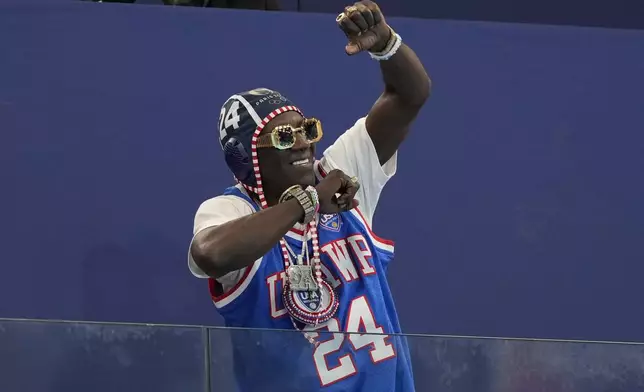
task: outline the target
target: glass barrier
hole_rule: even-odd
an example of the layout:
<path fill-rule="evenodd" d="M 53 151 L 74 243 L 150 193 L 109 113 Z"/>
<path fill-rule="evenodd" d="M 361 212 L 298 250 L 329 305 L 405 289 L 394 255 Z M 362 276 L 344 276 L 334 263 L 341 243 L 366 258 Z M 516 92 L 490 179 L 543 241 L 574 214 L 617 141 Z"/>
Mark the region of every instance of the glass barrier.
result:
<path fill-rule="evenodd" d="M 644 345 L 630 344 L 577 342 L 531 340 L 464 338 L 434 338 L 409 337 L 416 384 L 420 391 L 483 392 L 625 392 L 644 391 Z"/>
<path fill-rule="evenodd" d="M 0 320 L 0 392 L 107 392 L 148 391 L 152 392 L 207 391 L 205 381 L 207 377 L 205 344 L 207 336 L 201 328 L 176 326 L 168 327 L 158 326 L 15 320 Z"/>
<path fill-rule="evenodd" d="M 408 335 L 349 334 L 322 332 L 312 333 L 320 343 L 316 350 L 299 332 L 287 331 L 148 325 L 110 324 L 25 320 L 0 320 L 0 392 L 79 392 L 128 391 L 235 392 L 241 384 L 245 391 L 279 392 L 317 390 L 321 384 L 335 385 L 337 391 L 348 385 L 370 385 L 369 391 L 389 391 L 404 387 L 406 381 L 402 370 L 407 362 L 412 362 L 415 388 L 419 392 L 629 392 L 644 391 L 644 344 L 447 337 Z M 378 362 L 377 369 L 391 368 L 399 376 L 389 384 L 376 373 L 363 378 L 359 364 Z"/>
<path fill-rule="evenodd" d="M 399 347 L 406 342 L 412 364 L 416 391 L 445 392 L 627 392 L 644 391 L 644 344 L 503 339 L 423 336 L 389 336 L 383 341 L 383 335 L 333 334 L 321 333 L 318 340 L 326 343 L 319 346 L 316 352 L 327 353 L 318 356 L 319 370 L 316 377 L 302 378 L 300 374 L 285 372 L 278 357 L 288 357 L 292 363 L 314 361 L 311 347 L 300 333 L 247 330 L 210 329 L 212 391 L 232 391 L 233 356 L 249 350 L 268 351 L 276 357 L 272 362 L 259 355 L 238 368 L 237 378 L 259 377 L 265 381 L 260 389 L 251 390 L 268 392 L 291 391 L 306 391 L 305 385 L 320 385 L 324 376 L 328 384 L 353 376 L 352 364 L 360 363 L 354 358 L 369 356 L 374 349 L 372 342 L 380 347 L 381 358 L 388 357 L 385 346 L 393 344 L 399 367 L 404 359 Z M 345 358 L 341 360 L 345 353 L 334 349 L 351 343 L 351 336 L 359 336 L 360 340 Z M 383 388 L 376 391 L 390 391 L 395 389 Z M 398 388 L 405 381 L 398 379 Z"/>

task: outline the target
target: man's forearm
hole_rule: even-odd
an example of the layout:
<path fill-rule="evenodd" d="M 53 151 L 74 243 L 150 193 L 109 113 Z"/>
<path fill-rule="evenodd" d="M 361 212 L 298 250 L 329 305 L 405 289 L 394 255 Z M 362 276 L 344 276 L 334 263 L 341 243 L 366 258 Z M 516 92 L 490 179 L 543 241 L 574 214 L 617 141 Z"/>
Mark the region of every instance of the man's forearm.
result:
<path fill-rule="evenodd" d="M 366 126 L 378 155 L 379 160 L 382 165 L 388 161 L 399 148 L 409 131 L 410 125 L 417 115 L 430 94 L 431 82 L 422 64 L 412 49 L 402 43 L 396 53 L 388 59 L 380 61 L 380 66 L 385 85 L 385 89 L 370 111 L 367 117 Z"/>
<path fill-rule="evenodd" d="M 229 272 L 252 265 L 254 261 L 266 254 L 295 224 L 303 218 L 304 212 L 297 199 L 292 199 L 286 202 L 281 203 L 258 212 L 221 225 L 203 230 L 196 235 L 191 248 L 191 253 L 198 267 L 208 275 L 214 277 L 220 277 Z"/>
<path fill-rule="evenodd" d="M 420 60 L 412 49 L 403 43 L 394 56 L 385 61 L 380 61 L 380 66 L 385 85 L 385 93 L 391 94 L 395 94 L 399 100 L 409 105 L 418 106 L 422 105 L 427 99 L 430 93 L 431 87 L 431 81 Z"/>

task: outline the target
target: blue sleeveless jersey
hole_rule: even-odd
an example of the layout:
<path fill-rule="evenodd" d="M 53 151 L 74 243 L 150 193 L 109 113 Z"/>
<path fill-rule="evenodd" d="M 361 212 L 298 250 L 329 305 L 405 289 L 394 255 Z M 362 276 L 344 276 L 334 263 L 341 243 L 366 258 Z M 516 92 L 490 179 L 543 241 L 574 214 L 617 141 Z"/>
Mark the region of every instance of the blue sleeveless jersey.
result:
<path fill-rule="evenodd" d="M 244 276 L 235 287 L 222 296 L 216 296 L 214 281 L 210 282 L 214 301 L 227 326 L 292 330 L 287 332 L 264 330 L 231 330 L 234 364 L 238 387 L 240 392 L 309 392 L 316 391 L 335 392 L 372 391 L 403 392 L 414 391 L 411 362 L 406 339 L 398 334 L 402 333 L 386 276 L 388 264 L 393 257 L 393 243 L 376 237 L 358 209 L 334 215 L 320 215 L 318 233 L 324 278 L 335 288 L 339 296 L 339 309 L 334 318 L 310 332 L 320 343 L 317 348 L 310 344 L 301 333 L 295 329 L 282 301 L 282 291 L 285 273 L 280 245 L 276 244 L 262 259 L 246 269 Z M 291 232 L 285 238 L 293 251 L 299 255 L 302 248 L 301 233 Z M 225 194 L 242 198 L 257 211 L 258 207 L 247 195 L 234 186 L 226 190 Z M 378 333 L 374 335 L 359 334 L 366 331 Z M 357 334 L 328 333 L 353 331 Z"/>

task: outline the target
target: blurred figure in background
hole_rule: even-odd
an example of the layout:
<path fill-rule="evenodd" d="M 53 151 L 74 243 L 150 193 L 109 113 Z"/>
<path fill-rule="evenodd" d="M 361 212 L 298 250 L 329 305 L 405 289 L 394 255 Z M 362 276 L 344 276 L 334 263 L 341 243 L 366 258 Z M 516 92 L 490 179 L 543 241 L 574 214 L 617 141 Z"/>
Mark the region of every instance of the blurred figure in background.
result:
<path fill-rule="evenodd" d="M 178 6 L 210 7 L 215 8 L 249 9 L 258 10 L 280 10 L 279 4 L 278 0 L 158 0 L 159 4 Z M 134 3 L 138 0 L 90 0 L 88 1 L 101 2 L 128 3 Z M 138 3 L 151 4 L 155 4 L 150 0 L 140 1 Z"/>
<path fill-rule="evenodd" d="M 168 5 L 187 6 L 210 7 L 223 8 L 244 9 L 267 10 L 280 10 L 278 0 L 163 0 L 164 4 Z"/>

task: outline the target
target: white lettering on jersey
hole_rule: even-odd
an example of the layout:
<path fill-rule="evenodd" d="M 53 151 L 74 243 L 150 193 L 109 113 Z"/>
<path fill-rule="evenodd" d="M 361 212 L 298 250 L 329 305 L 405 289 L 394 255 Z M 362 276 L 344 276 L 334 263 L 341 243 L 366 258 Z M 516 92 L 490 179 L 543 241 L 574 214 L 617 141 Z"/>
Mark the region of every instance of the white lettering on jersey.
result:
<path fill-rule="evenodd" d="M 339 320 L 335 317 L 316 329 L 326 328 L 331 334 L 321 334 L 317 332 L 309 333 L 314 339 L 320 338 L 320 342 L 313 354 L 313 358 L 322 386 L 327 386 L 352 376 L 359 372 L 352 354 L 362 349 L 368 349 L 372 363 L 376 364 L 395 357 L 396 353 L 392 343 L 388 342 L 389 335 L 384 335 L 384 328 L 377 325 L 375 317 L 365 295 L 356 298 L 351 302 L 348 310 L 345 331 L 350 334 L 341 333 Z M 353 350 L 345 345 L 344 350 L 347 354 L 340 356 L 330 356 L 342 350 L 345 339 L 349 340 Z"/>
<path fill-rule="evenodd" d="M 355 265 L 360 267 L 360 273 L 364 276 L 372 275 L 376 273 L 375 269 L 370 261 L 373 256 L 366 240 L 361 234 L 356 234 L 347 238 L 339 239 L 329 243 L 321 247 L 322 252 L 326 254 L 340 273 L 345 282 L 350 282 L 359 278 L 359 273 Z M 286 316 L 287 312 L 283 305 L 281 298 L 285 279 L 285 272 L 281 271 L 266 278 L 266 283 L 269 294 L 271 317 L 277 319 Z M 342 284 L 342 280 L 338 279 L 331 269 L 322 264 L 321 268 L 324 278 L 333 288 L 337 288 Z M 353 262 L 357 259 L 357 263 Z"/>
<path fill-rule="evenodd" d="M 341 274 L 344 281 L 349 282 L 359 278 L 354 259 L 358 261 L 361 272 L 363 276 L 368 276 L 377 273 L 370 261 L 373 255 L 364 236 L 360 234 L 356 234 L 346 238 L 338 239 L 326 244 L 321 247 L 322 252 L 327 255 Z M 347 248 L 347 241 L 349 245 L 350 252 Z"/>
<path fill-rule="evenodd" d="M 333 275 L 326 266 L 322 263 L 320 264 L 324 279 L 328 283 L 335 289 L 339 287 L 340 286 L 342 282 Z"/>
<path fill-rule="evenodd" d="M 276 319 L 284 316 L 288 313 L 284 307 L 280 308 L 276 299 L 281 298 L 281 294 L 284 282 L 285 276 L 285 272 L 281 271 L 270 276 L 266 280 L 268 287 L 269 293 L 269 297 L 271 313 L 271 318 Z M 278 288 L 278 282 L 280 287 Z"/>
<path fill-rule="evenodd" d="M 362 271 L 365 276 L 371 275 L 376 273 L 373 267 L 368 260 L 372 258 L 372 254 L 369 248 L 368 244 L 363 236 L 358 234 L 348 237 L 347 239 L 351 245 L 352 249 L 354 253 L 358 259 L 361 265 Z"/>
<path fill-rule="evenodd" d="M 323 246 L 321 249 L 333 262 L 342 275 L 346 282 L 350 282 L 359 277 L 346 246 L 347 244 L 346 239 L 338 239 Z"/>

